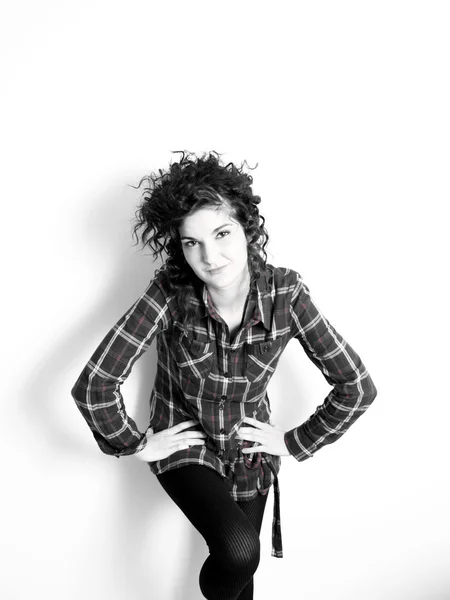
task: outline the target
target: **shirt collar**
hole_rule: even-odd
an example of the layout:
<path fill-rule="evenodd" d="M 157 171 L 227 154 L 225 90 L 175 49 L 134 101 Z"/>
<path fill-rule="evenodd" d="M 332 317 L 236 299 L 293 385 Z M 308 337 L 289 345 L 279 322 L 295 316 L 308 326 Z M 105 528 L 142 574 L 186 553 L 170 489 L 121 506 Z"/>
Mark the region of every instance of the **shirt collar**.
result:
<path fill-rule="evenodd" d="M 271 294 L 272 282 L 272 272 L 267 264 L 266 270 L 261 272 L 250 292 L 249 301 L 251 308 L 250 316 L 257 322 L 261 322 L 268 331 L 271 331 L 273 302 Z M 205 284 L 202 285 L 202 316 L 205 317 L 209 315 L 217 320 L 217 312 L 214 306 L 209 292 Z"/>

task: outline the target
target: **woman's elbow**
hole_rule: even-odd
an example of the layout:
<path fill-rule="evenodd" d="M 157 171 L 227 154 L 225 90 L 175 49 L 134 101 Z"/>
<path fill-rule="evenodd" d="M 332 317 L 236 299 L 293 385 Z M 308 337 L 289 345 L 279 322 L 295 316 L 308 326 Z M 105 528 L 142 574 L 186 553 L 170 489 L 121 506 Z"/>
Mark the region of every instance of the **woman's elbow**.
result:
<path fill-rule="evenodd" d="M 85 397 L 87 386 L 87 379 L 85 376 L 85 372 L 83 371 L 78 378 L 73 386 L 71 390 L 71 395 L 75 401 L 83 401 Z"/>
<path fill-rule="evenodd" d="M 373 381 L 369 375 L 366 379 L 366 383 L 364 395 L 364 399 L 368 405 L 372 403 L 375 399 L 377 395 L 378 391 Z"/>

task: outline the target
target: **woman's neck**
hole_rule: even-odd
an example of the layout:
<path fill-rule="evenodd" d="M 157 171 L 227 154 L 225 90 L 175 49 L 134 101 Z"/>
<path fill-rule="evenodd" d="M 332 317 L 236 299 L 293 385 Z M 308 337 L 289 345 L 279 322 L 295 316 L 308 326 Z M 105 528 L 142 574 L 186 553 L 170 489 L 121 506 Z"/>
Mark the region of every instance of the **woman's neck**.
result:
<path fill-rule="evenodd" d="M 240 309 L 245 302 L 249 292 L 250 284 L 250 275 L 247 268 L 240 279 L 225 288 L 219 288 L 207 287 L 214 305 L 218 312 L 225 312 Z"/>

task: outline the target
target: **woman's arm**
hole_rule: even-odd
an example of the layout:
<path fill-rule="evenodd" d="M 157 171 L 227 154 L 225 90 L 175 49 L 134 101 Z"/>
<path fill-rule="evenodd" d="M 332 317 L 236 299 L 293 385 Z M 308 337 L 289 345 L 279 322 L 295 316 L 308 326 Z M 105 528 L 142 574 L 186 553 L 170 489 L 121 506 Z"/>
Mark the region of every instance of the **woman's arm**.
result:
<path fill-rule="evenodd" d="M 311 361 L 320 369 L 327 381 L 333 388 L 324 401 L 303 424 L 286 432 L 284 438 L 289 452 L 299 461 L 307 459 L 323 446 L 335 442 L 364 413 L 376 397 L 377 391 L 373 382 L 359 356 L 326 319 L 311 299 L 310 292 L 299 274 L 297 274 L 297 284 L 293 293 L 290 307 L 293 337 L 299 340 Z"/>
<path fill-rule="evenodd" d="M 72 395 L 79 409 L 89 426 L 100 448 L 104 453 L 117 456 L 133 454 L 142 450 L 146 445 L 146 435 L 139 432 L 135 422 L 126 413 L 120 387 L 128 376 L 134 363 L 148 348 L 156 335 L 170 326 L 171 316 L 166 296 L 159 282 L 153 279 L 143 294 L 106 335 L 81 373 L 72 390 Z"/>

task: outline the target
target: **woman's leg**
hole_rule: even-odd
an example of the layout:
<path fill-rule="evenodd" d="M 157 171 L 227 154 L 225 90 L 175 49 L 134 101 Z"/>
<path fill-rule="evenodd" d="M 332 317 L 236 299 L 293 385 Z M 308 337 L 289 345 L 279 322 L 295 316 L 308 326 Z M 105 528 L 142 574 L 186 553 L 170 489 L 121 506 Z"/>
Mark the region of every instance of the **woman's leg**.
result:
<path fill-rule="evenodd" d="M 268 496 L 268 494 L 264 495 L 258 495 L 255 499 L 245 502 L 240 502 L 236 503 L 247 516 L 259 535 L 260 533 L 265 507 Z M 254 582 L 252 578 L 240 594 L 237 600 L 253 600 Z"/>
<path fill-rule="evenodd" d="M 204 538 L 209 548 L 210 554 L 202 567 L 200 574 L 200 587 L 203 594 L 208 600 L 241 600 L 241 593 L 250 581 L 259 563 L 260 552 L 259 533 L 241 507 L 233 500 L 223 479 L 218 473 L 208 467 L 200 465 L 189 465 L 172 470 L 157 476 L 162 486 Z M 258 503 L 263 507 L 251 513 L 257 515 L 255 523 L 260 525 L 266 497 L 259 496 L 253 502 L 263 499 Z M 242 600 L 246 600 L 252 596 L 244 596 Z M 238 503 L 241 505 L 250 503 Z"/>

